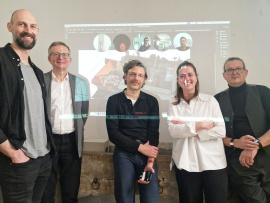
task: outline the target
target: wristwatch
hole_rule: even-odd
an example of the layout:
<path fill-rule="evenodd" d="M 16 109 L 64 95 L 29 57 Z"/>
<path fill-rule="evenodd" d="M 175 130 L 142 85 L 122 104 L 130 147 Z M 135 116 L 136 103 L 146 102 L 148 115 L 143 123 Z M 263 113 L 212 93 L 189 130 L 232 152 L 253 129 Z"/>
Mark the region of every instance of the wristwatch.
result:
<path fill-rule="evenodd" d="M 259 139 L 255 139 L 254 142 L 259 144 L 259 149 L 262 149 L 263 148 L 261 143 Z"/>
<path fill-rule="evenodd" d="M 234 139 L 233 137 L 230 141 L 230 147 L 234 148 L 234 144 L 233 141 L 234 143 Z"/>

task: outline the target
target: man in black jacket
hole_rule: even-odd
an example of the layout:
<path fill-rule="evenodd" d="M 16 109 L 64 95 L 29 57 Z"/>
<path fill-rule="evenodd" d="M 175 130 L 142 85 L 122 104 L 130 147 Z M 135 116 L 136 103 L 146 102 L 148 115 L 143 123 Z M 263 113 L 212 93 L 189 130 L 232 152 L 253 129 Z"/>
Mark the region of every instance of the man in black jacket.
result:
<path fill-rule="evenodd" d="M 154 203 L 158 202 L 159 196 L 158 180 L 157 171 L 157 167 L 154 161 L 158 154 L 159 132 L 159 108 L 157 99 L 149 94 L 144 93 L 141 89 L 147 78 L 146 68 L 139 60 L 132 60 L 127 63 L 123 67 L 125 83 L 128 87 L 121 92 L 112 96 L 108 99 L 106 113 L 106 119 L 107 129 L 110 141 L 115 144 L 115 148 L 113 158 L 115 181 L 114 180 L 115 198 L 117 203 L 126 203 L 135 202 L 135 181 L 138 180 L 140 193 L 140 203 Z M 145 171 L 148 174 L 153 173 L 151 181 L 148 178 L 144 179 L 140 179 L 140 174 Z"/>
<path fill-rule="evenodd" d="M 148 50 L 150 46 L 149 43 L 149 39 L 150 38 L 146 37 L 144 39 L 144 44 L 140 46 L 140 47 L 138 51 L 143 52 Z"/>
<path fill-rule="evenodd" d="M 35 66 L 31 61 L 29 56 L 30 50 L 34 47 L 39 31 L 34 16 L 29 12 L 25 10 L 18 10 L 13 13 L 10 21 L 7 25 L 8 30 L 12 33 L 13 39 L 12 44 L 7 44 L 4 48 L 0 48 L 0 145 L 0 184 L 4 202 L 10 202 L 14 203 L 21 202 L 40 202 L 51 168 L 51 160 L 49 152 L 51 151 L 51 155 L 55 155 L 55 148 L 52 139 L 52 134 L 50 122 L 47 115 L 45 102 L 46 92 L 43 75 L 42 71 Z"/>
<path fill-rule="evenodd" d="M 226 156 L 228 164 L 229 180 L 233 190 L 237 193 L 244 202 L 257 203 L 263 203 L 270 202 L 270 166 L 269 162 L 270 158 L 270 123 L 270 89 L 261 85 L 252 85 L 246 84 L 245 78 L 246 79 L 248 72 L 242 59 L 235 57 L 225 60 L 223 77 L 228 82 L 229 88 L 223 91 L 215 96 L 219 103 L 226 125 L 226 136 L 223 140 L 225 147 Z"/>

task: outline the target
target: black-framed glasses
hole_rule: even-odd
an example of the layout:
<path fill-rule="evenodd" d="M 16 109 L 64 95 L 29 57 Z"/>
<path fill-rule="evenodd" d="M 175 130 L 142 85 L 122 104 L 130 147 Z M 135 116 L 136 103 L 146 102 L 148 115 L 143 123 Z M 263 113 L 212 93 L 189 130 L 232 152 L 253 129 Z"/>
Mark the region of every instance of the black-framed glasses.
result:
<path fill-rule="evenodd" d="M 70 57 L 70 54 L 68 53 L 51 53 L 51 56 L 59 58 L 61 55 L 62 57 L 62 58 L 66 59 Z"/>
<path fill-rule="evenodd" d="M 231 75 L 229 74 L 233 74 L 234 70 L 236 73 L 244 73 L 242 72 L 246 69 L 242 67 L 240 68 L 241 67 L 233 69 L 227 69 L 223 71 L 227 73 L 225 74 Z"/>

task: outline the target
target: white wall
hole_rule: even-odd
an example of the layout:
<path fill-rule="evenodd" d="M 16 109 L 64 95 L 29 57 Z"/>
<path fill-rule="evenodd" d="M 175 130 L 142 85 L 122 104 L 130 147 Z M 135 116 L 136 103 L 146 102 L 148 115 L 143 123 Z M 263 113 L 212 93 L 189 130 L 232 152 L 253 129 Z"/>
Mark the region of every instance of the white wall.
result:
<path fill-rule="evenodd" d="M 14 0 L 8 1 L 0 0 L 0 46 L 4 46 L 8 42 L 12 41 L 11 35 L 7 30 L 6 25 L 10 18 L 14 10 L 23 8 L 28 10 L 33 13 L 40 28 L 40 33 L 36 47 L 31 52 L 32 61 L 45 72 L 49 71 L 51 68 L 47 60 L 47 47 L 54 41 L 64 41 L 64 24 L 90 23 L 133 23 L 156 22 L 173 22 L 196 21 L 210 21 L 227 20 L 231 21 L 230 37 L 231 43 L 231 56 L 237 56 L 244 59 L 249 73 L 247 80 L 250 83 L 262 84 L 270 87 L 270 39 L 270 1 L 268 0 L 208 0 L 203 1 L 199 0 L 169 0 L 165 1 L 149 0 L 139 0 L 135 1 L 127 0 L 102 0 L 98 1 L 94 0 L 48 0 L 44 1 L 38 0 Z M 86 138 L 106 138 L 105 117 L 93 117 L 88 119 L 86 126 Z M 160 133 L 160 140 L 164 142 L 172 141 L 168 133 L 166 119 L 161 118 Z M 69 71 L 77 75 L 77 64 L 72 63 L 70 67 Z M 160 112 L 166 112 L 166 106 L 161 106 Z M 227 86 L 225 80 L 221 85 L 224 90 Z M 218 79 L 224 81 L 220 73 Z M 203 78 L 200 78 L 200 83 L 203 83 Z M 92 128 L 98 125 L 99 129 Z M 194 64 L 198 67 L 201 64 Z"/>

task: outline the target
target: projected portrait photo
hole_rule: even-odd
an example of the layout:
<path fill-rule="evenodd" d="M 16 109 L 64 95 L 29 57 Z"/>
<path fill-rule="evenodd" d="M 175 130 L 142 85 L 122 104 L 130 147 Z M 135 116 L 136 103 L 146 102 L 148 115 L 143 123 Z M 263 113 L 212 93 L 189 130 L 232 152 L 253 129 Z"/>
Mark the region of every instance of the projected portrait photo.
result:
<path fill-rule="evenodd" d="M 191 36 L 189 34 L 185 33 L 180 33 L 176 35 L 174 39 L 174 46 L 177 50 L 182 51 L 186 51 L 190 49 L 192 45 L 193 41 Z"/>
<path fill-rule="evenodd" d="M 104 52 L 108 50 L 109 50 L 109 49 L 111 46 L 111 40 L 109 36 L 104 34 L 100 34 L 98 35 L 94 38 L 93 43 L 95 49 L 100 52 Z"/>
<path fill-rule="evenodd" d="M 138 34 L 138 35 L 134 37 L 133 41 L 133 45 L 135 50 L 141 52 L 147 51 L 150 47 L 151 43 L 151 41 L 148 35 L 144 34 Z"/>
<path fill-rule="evenodd" d="M 153 45 L 156 50 L 161 51 L 165 51 L 169 49 L 169 48 L 172 44 L 172 43 L 171 39 L 169 35 L 165 33 L 160 33 L 156 35 L 153 40 Z"/>
<path fill-rule="evenodd" d="M 116 36 L 113 41 L 114 46 L 116 50 L 120 52 L 124 52 L 128 50 L 130 46 L 131 42 L 129 37 L 126 35 L 124 34 L 120 34 Z"/>

